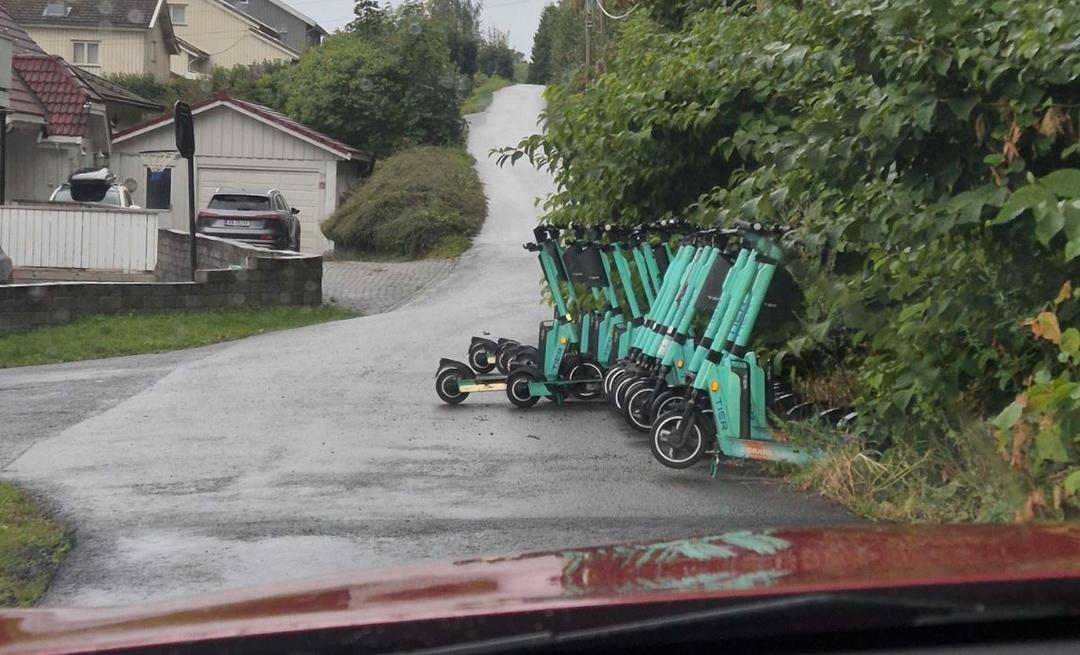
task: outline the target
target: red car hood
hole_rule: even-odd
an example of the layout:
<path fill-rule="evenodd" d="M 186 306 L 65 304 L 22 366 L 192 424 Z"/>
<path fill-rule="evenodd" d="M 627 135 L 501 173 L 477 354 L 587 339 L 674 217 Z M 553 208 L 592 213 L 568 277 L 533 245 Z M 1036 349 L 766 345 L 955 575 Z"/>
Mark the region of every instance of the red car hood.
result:
<path fill-rule="evenodd" d="M 428 620 L 688 600 L 724 599 L 916 586 L 1080 578 L 1080 525 L 970 526 L 791 529 L 731 532 L 715 536 L 557 551 L 376 570 L 132 608 L 11 610 L 0 613 L 0 653 L 71 653 L 332 628 L 374 626 Z"/>

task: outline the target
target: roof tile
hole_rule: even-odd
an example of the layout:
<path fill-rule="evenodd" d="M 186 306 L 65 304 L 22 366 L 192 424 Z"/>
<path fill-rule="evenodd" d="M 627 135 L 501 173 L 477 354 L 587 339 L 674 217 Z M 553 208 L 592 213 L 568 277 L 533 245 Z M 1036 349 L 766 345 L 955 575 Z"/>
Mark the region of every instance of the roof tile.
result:
<path fill-rule="evenodd" d="M 91 98 L 84 87 L 71 72 L 64 61 L 59 56 L 22 54 L 12 57 L 12 67 L 48 112 L 47 131 L 50 136 L 84 136 Z"/>

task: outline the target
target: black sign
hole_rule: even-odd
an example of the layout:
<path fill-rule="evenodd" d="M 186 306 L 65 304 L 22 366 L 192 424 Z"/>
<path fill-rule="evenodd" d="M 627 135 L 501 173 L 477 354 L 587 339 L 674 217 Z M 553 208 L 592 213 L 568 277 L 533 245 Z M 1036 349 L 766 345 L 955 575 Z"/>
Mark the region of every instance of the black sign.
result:
<path fill-rule="evenodd" d="M 720 299 L 724 282 L 731 267 L 730 262 L 722 255 L 718 255 L 704 283 L 695 305 L 696 310 L 704 312 L 712 312 L 716 307 Z"/>
<path fill-rule="evenodd" d="M 174 117 L 176 141 L 176 147 L 182 157 L 186 159 L 191 159 L 195 153 L 195 137 L 191 110 L 189 105 L 181 101 L 177 101 L 174 106 Z"/>

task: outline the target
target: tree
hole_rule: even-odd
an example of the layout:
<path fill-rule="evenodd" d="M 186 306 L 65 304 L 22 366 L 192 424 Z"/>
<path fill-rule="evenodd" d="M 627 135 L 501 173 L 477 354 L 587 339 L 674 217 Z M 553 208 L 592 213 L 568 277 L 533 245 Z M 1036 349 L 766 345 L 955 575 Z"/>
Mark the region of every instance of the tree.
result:
<path fill-rule="evenodd" d="M 514 66 L 519 54 L 509 44 L 508 34 L 493 28 L 488 33 L 481 43 L 477 60 L 477 69 L 490 77 L 498 76 L 508 80 L 513 80 Z"/>
<path fill-rule="evenodd" d="M 380 157 L 410 145 L 423 144 L 443 145 L 463 142 L 464 132 L 457 89 L 457 72 L 451 61 L 448 47 L 440 34 L 416 25 L 417 16 L 401 10 L 388 17 L 383 33 L 371 34 L 344 32 L 329 37 L 322 46 L 305 51 L 291 76 L 287 89 L 286 113 L 302 122 Z"/>
<path fill-rule="evenodd" d="M 482 2 L 478 0 L 426 0 L 423 6 L 426 14 L 443 33 L 452 58 L 461 73 L 470 77 L 477 72 L 477 59 L 481 44 L 479 28 Z"/>
<path fill-rule="evenodd" d="M 534 37 L 528 80 L 529 84 L 547 84 L 551 73 L 551 64 L 553 32 L 553 28 L 559 9 L 556 5 L 548 5 L 543 10 L 538 28 Z"/>
<path fill-rule="evenodd" d="M 354 7 L 355 18 L 347 25 L 346 30 L 368 34 L 380 33 L 386 25 L 388 12 L 382 8 L 377 0 L 356 0 Z"/>

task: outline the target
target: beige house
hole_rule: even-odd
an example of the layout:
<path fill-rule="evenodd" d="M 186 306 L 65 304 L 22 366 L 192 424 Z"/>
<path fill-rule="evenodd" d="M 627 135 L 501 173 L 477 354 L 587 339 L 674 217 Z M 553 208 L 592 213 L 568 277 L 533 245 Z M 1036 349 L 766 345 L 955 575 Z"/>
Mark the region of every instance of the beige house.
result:
<path fill-rule="evenodd" d="M 170 21 L 180 41 L 180 53 L 172 57 L 171 70 L 173 74 L 191 78 L 208 74 L 215 67 L 231 67 L 237 65 L 249 65 L 272 61 L 291 61 L 299 58 L 299 52 L 284 41 L 278 31 L 222 0 L 179 0 L 169 3 Z"/>
<path fill-rule="evenodd" d="M 149 74 L 162 81 L 170 77 L 170 57 L 179 54 L 165 0 L 3 0 L 3 5 L 14 18 L 47 53 L 60 56 L 70 63 L 97 75 L 123 74 Z"/>

